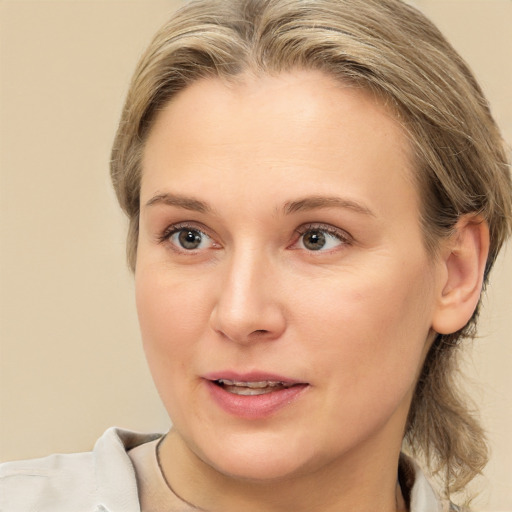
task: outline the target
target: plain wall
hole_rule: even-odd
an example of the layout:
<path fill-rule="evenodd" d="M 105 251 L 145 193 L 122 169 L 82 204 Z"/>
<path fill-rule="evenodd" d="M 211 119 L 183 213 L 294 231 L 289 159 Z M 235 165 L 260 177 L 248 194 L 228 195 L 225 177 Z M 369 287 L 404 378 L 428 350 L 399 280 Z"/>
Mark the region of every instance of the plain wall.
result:
<path fill-rule="evenodd" d="M 138 430 L 167 430 L 169 423 L 144 364 L 134 306 L 132 278 L 124 262 L 125 221 L 117 207 L 108 176 L 109 152 L 128 82 L 138 57 L 153 34 L 180 1 L 114 0 L 0 1 L 0 137 L 0 460 L 42 456 L 50 453 L 88 450 L 107 427 L 115 425 Z M 512 358 L 512 255 L 510 250 L 499 258 L 483 313 L 481 333 L 467 365 L 473 384 L 468 384 L 482 411 L 494 451 L 478 508 L 493 511 L 512 511 L 512 374 L 509 369 Z M 474 69 L 488 96 L 509 144 L 512 140 L 512 2 L 508 0 L 426 0 L 414 2 L 430 15 Z"/>

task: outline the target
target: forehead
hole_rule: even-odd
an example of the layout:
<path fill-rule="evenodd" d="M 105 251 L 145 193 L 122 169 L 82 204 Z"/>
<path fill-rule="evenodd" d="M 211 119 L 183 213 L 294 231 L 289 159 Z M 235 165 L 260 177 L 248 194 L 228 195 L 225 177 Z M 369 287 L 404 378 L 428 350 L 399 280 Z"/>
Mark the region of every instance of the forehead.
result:
<path fill-rule="evenodd" d="M 398 124 L 397 115 L 382 96 L 361 86 L 342 82 L 320 71 L 312 70 L 296 70 L 275 76 L 246 74 L 229 80 L 213 77 L 198 80 L 176 94 L 156 116 L 150 135 L 174 118 L 176 131 L 175 136 L 192 142 L 195 137 L 203 139 L 218 132 L 221 137 L 221 129 L 239 127 L 236 143 L 249 143 L 260 135 L 264 137 L 270 130 L 278 137 L 273 140 L 278 144 L 286 141 L 286 134 L 293 142 L 297 131 L 308 132 L 309 137 L 315 131 L 329 141 L 328 129 L 335 138 L 340 128 L 357 117 L 364 118 L 368 130 L 387 130 L 390 136 L 395 136 L 403 151 L 408 153 L 409 145 L 403 137 L 404 133 Z M 293 134 L 290 129 L 293 122 Z M 283 131 L 284 126 L 289 130 Z"/>
<path fill-rule="evenodd" d="M 396 198 L 400 193 L 416 196 L 412 178 L 410 147 L 406 136 L 391 110 L 368 91 L 341 83 L 320 72 L 312 71 L 296 71 L 277 76 L 245 77 L 235 83 L 228 83 L 217 78 L 204 79 L 192 84 L 173 98 L 157 116 L 147 141 L 143 157 L 142 200 L 166 187 L 182 187 L 187 194 L 195 190 L 199 182 L 208 190 L 218 192 L 218 183 L 231 192 L 244 193 L 248 199 L 266 186 L 268 195 L 277 195 L 276 188 L 285 193 L 291 186 L 297 195 L 331 193 L 333 186 L 347 194 L 368 194 L 376 196 L 388 193 Z M 268 182 L 273 182 L 275 186 L 269 189 Z"/>

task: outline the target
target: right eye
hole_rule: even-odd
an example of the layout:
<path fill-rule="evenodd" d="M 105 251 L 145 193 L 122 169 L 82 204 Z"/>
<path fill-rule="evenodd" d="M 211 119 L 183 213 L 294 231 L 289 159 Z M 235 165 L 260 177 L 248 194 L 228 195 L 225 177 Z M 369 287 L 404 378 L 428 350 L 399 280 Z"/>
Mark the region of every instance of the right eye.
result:
<path fill-rule="evenodd" d="M 208 249 L 215 245 L 211 237 L 202 231 L 191 227 L 175 227 L 166 233 L 165 238 L 167 240 L 179 250 L 192 251 Z"/>

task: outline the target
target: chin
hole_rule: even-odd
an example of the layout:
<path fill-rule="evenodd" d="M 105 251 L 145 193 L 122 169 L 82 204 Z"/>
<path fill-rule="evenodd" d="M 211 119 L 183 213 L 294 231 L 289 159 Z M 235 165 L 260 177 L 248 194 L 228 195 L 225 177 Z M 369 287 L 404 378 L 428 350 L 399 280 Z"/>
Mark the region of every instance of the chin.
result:
<path fill-rule="evenodd" d="M 271 440 L 263 439 L 253 435 L 251 439 L 233 439 L 229 443 L 221 443 L 217 445 L 209 445 L 202 454 L 198 454 L 203 461 L 218 472 L 232 478 L 264 483 L 300 474 L 306 467 L 311 468 L 312 461 L 305 452 L 304 448 L 282 440 L 275 439 Z M 260 436 L 266 438 L 269 436 Z"/>
<path fill-rule="evenodd" d="M 216 471 L 229 478 L 251 482 L 264 484 L 283 479 L 300 474 L 302 465 L 294 466 L 290 464 L 290 460 L 277 460 L 275 457 L 271 459 L 265 457 L 262 461 L 244 460 L 222 461 L 222 464 L 213 466 Z"/>

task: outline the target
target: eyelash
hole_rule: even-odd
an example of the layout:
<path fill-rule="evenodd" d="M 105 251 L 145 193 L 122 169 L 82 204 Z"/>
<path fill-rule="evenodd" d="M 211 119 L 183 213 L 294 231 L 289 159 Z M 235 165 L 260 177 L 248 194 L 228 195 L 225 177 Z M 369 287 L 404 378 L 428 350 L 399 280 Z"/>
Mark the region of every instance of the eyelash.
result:
<path fill-rule="evenodd" d="M 316 231 L 325 233 L 335 238 L 343 245 L 351 245 L 353 241 L 352 237 L 345 231 L 334 227 L 330 225 L 322 224 L 308 224 L 298 227 L 295 231 L 299 238 L 310 232 Z M 295 244 L 300 240 L 298 240 L 294 242 L 294 246 Z M 316 252 L 311 250 L 307 252 Z"/>
<path fill-rule="evenodd" d="M 330 225 L 320 224 L 307 224 L 299 227 L 294 231 L 299 238 L 294 241 L 292 245 L 296 245 L 303 236 L 309 232 L 317 231 L 324 233 L 337 239 L 341 245 L 351 245 L 353 241 L 352 237 L 345 231 Z M 173 235 L 182 231 L 188 230 L 197 232 L 211 240 L 213 238 L 203 229 L 193 224 L 187 223 L 179 223 L 168 226 L 158 238 L 158 243 L 168 243 L 172 246 L 174 250 L 189 253 L 194 253 L 193 249 L 188 250 L 182 247 L 178 247 L 170 241 Z M 315 251 L 306 249 L 307 252 L 314 253 Z M 319 252 L 329 252 L 327 251 L 318 251 Z"/>
<path fill-rule="evenodd" d="M 197 232 L 206 237 L 212 240 L 212 238 L 204 229 L 192 224 L 186 223 L 177 223 L 169 226 L 164 230 L 162 234 L 158 236 L 158 243 L 169 243 L 173 245 L 170 241 L 171 237 L 175 234 L 187 230 Z M 193 252 L 193 250 L 188 250 L 182 248 L 183 251 L 188 252 Z M 180 248 L 175 248 L 178 250 Z"/>

